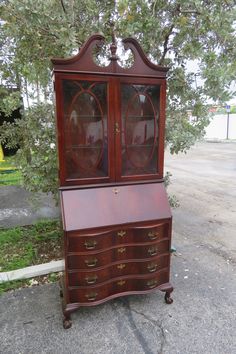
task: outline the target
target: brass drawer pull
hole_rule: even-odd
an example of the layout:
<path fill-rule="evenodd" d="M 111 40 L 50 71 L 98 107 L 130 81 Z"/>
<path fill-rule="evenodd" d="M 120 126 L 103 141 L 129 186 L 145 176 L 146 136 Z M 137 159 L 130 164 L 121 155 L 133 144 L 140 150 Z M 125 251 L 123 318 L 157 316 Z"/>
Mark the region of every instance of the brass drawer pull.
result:
<path fill-rule="evenodd" d="M 92 301 L 96 300 L 96 298 L 98 294 L 96 292 L 92 292 L 90 293 L 85 295 L 88 300 L 88 301 Z"/>
<path fill-rule="evenodd" d="M 98 279 L 97 275 L 93 275 L 95 276 L 86 277 L 85 279 L 87 283 L 88 284 L 92 284 L 96 283 L 97 279 Z"/>
<path fill-rule="evenodd" d="M 120 230 L 122 231 L 120 231 L 116 234 L 122 238 L 126 235 L 126 231 Z"/>
<path fill-rule="evenodd" d="M 127 282 L 123 280 L 121 280 L 117 282 L 117 285 L 122 286 Z"/>
<path fill-rule="evenodd" d="M 119 264 L 117 267 L 117 269 L 121 270 L 125 268 L 127 266 L 124 264 Z"/>
<path fill-rule="evenodd" d="M 95 259 L 91 259 L 85 260 L 86 265 L 89 267 L 95 267 L 98 261 L 98 259 L 94 258 Z"/>
<path fill-rule="evenodd" d="M 147 282 L 147 286 L 150 288 L 153 288 L 158 285 L 158 281 L 156 280 L 151 280 Z"/>
<path fill-rule="evenodd" d="M 147 266 L 147 267 L 150 273 L 151 272 L 155 272 L 157 269 L 157 264 L 153 263 L 152 263 Z"/>
<path fill-rule="evenodd" d="M 121 254 L 125 252 L 126 250 L 126 248 L 125 247 L 121 248 L 123 247 L 119 248 L 118 247 L 118 251 L 117 249 L 118 253 L 122 253 Z"/>
<path fill-rule="evenodd" d="M 157 247 L 152 247 L 148 249 L 148 252 L 150 256 L 152 256 L 156 255 L 158 251 Z"/>
<path fill-rule="evenodd" d="M 89 250 L 94 249 L 95 249 L 96 245 L 97 245 L 97 241 L 93 240 L 88 240 L 90 241 L 85 241 L 84 244 L 85 248 Z"/>
<path fill-rule="evenodd" d="M 159 233 L 158 232 L 150 231 L 148 234 L 149 239 L 152 240 L 156 240 L 158 237 Z"/>

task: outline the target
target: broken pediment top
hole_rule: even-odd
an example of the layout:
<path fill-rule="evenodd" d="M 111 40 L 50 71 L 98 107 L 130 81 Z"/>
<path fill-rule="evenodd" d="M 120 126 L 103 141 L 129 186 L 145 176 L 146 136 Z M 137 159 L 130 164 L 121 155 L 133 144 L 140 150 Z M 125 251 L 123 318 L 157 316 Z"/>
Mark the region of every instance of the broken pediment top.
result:
<path fill-rule="evenodd" d="M 101 34 L 97 33 L 90 36 L 86 42 L 82 46 L 77 54 L 69 58 L 53 58 L 52 60 L 54 72 L 88 72 L 109 74 L 134 75 L 138 76 L 159 77 L 161 78 L 166 77 L 166 73 L 168 68 L 157 65 L 151 62 L 146 55 L 137 40 L 131 37 L 122 40 L 125 50 L 131 50 L 134 59 L 131 67 L 121 67 L 119 64 L 119 58 L 117 55 L 117 40 L 114 31 L 112 31 L 112 41 L 110 45 L 111 56 L 109 57 L 110 63 L 106 66 L 99 66 L 94 60 L 94 54 L 96 49 L 99 50 L 105 43 L 105 37 Z"/>

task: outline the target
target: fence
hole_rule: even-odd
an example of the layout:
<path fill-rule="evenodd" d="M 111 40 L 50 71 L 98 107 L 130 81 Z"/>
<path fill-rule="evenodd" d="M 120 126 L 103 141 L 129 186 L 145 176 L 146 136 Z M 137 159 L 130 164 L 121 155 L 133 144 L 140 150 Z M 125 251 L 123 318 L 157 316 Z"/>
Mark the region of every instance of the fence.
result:
<path fill-rule="evenodd" d="M 211 121 L 207 128 L 205 129 L 206 131 L 205 138 L 210 139 L 227 139 L 227 120 L 228 122 L 228 139 L 231 140 L 235 139 L 236 141 L 236 114 L 234 113 L 229 113 L 229 118 L 226 112 L 225 114 L 219 114 L 214 116 Z"/>

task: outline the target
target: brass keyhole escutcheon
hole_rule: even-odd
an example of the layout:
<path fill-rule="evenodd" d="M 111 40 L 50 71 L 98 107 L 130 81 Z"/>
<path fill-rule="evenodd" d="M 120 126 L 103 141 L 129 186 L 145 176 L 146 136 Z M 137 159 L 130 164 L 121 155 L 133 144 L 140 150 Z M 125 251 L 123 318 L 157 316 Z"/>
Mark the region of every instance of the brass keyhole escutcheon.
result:
<path fill-rule="evenodd" d="M 112 189 L 112 192 L 116 195 L 121 191 L 117 188 L 113 188 L 115 189 Z"/>
<path fill-rule="evenodd" d="M 126 231 L 120 230 L 122 231 L 118 231 L 117 235 L 122 238 L 126 235 Z"/>
<path fill-rule="evenodd" d="M 123 253 L 127 250 L 126 249 L 125 247 L 120 247 L 122 248 L 118 248 L 118 253 L 122 254 Z"/>
<path fill-rule="evenodd" d="M 117 282 L 117 285 L 122 286 L 127 282 L 123 280 L 121 280 Z"/>
<path fill-rule="evenodd" d="M 117 269 L 121 270 L 125 268 L 127 266 L 124 264 L 119 264 L 117 267 Z"/>
<path fill-rule="evenodd" d="M 118 134 L 120 133 L 120 129 L 119 124 L 117 121 L 115 124 L 115 133 Z"/>

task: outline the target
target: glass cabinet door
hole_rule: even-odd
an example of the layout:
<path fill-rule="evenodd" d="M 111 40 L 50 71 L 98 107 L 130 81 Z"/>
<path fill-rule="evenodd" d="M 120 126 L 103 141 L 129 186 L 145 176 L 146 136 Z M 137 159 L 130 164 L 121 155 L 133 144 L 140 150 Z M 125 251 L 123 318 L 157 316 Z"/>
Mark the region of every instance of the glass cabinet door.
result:
<path fill-rule="evenodd" d="M 101 178 L 109 176 L 108 159 L 108 147 L 107 100 L 107 82 L 98 82 L 74 80 L 67 80 L 62 80 L 63 100 L 63 111 L 64 147 L 63 147 L 65 163 L 65 172 L 66 180 L 95 178 Z"/>
<path fill-rule="evenodd" d="M 122 83 L 121 86 L 121 176 L 137 176 L 155 174 L 158 172 L 158 124 L 160 104 L 160 86 L 154 85 Z"/>

